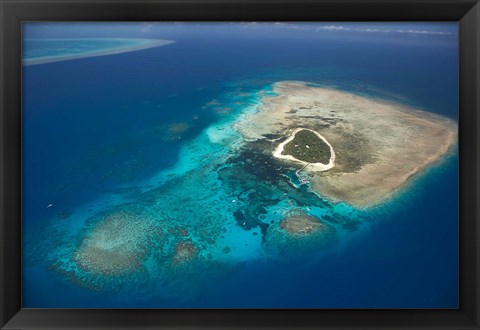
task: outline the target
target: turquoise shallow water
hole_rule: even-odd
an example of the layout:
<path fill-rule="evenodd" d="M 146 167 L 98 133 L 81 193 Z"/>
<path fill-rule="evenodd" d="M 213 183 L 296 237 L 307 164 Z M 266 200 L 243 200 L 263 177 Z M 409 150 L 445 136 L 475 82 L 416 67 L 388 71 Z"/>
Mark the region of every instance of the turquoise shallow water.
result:
<path fill-rule="evenodd" d="M 292 181 L 295 170 L 242 146 L 246 143 L 230 126 L 248 112 L 255 111 L 263 96 L 272 95 L 271 83 L 281 80 L 299 80 L 413 105 L 456 118 L 456 50 L 440 46 L 431 50 L 414 44 L 354 41 L 356 57 L 342 58 L 335 54 L 352 48 L 352 42 L 299 40 L 295 38 L 279 41 L 267 36 L 255 41 L 249 38 L 229 39 L 213 35 L 208 41 L 189 35 L 161 35 L 176 40 L 174 45 L 130 53 L 47 64 L 24 68 L 24 178 L 24 244 L 23 303 L 25 307 L 389 307 L 455 307 L 457 303 L 457 152 L 416 178 L 398 196 L 378 208 L 364 212 L 342 204 L 333 205 Z M 131 273 L 113 273 L 103 264 L 94 265 L 99 272 L 86 271 L 76 253 L 86 238 L 98 234 L 98 227 L 106 220 L 120 245 L 114 262 L 133 266 Z M 276 227 L 286 214 L 302 210 L 321 219 L 336 234 L 320 239 L 292 240 Z M 51 84 L 38 85 L 48 77 Z M 112 244 L 107 236 L 102 244 Z M 285 42 L 293 46 L 285 50 Z"/>

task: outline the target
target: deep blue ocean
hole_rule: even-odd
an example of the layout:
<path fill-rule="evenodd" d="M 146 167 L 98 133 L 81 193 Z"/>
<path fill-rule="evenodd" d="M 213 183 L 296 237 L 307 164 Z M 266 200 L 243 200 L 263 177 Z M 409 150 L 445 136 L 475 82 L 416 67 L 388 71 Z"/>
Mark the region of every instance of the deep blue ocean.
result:
<path fill-rule="evenodd" d="M 135 189 L 140 189 L 162 170 L 174 168 L 180 159 L 182 147 L 197 138 L 208 128 L 226 118 L 204 107 L 213 100 L 228 104 L 234 97 L 238 110 L 251 103 L 253 94 L 280 80 L 298 80 L 330 86 L 346 91 L 406 104 L 455 119 L 458 115 L 458 52 L 456 38 L 442 35 L 407 37 L 374 36 L 365 32 L 324 32 L 325 36 L 310 37 L 302 29 L 277 34 L 273 28 L 258 30 L 229 26 L 223 29 L 205 26 L 179 32 L 172 27 L 163 31 L 159 26 L 150 37 L 175 40 L 175 44 L 108 56 L 94 57 L 23 67 L 22 153 L 23 157 L 23 307 L 154 307 L 366 308 L 458 308 L 458 157 L 455 153 L 414 178 L 411 184 L 397 197 L 370 216 L 370 222 L 362 227 L 342 249 L 332 251 L 319 258 L 281 263 L 264 259 L 242 262 L 216 278 L 199 280 L 199 291 L 185 299 L 164 297 L 160 292 L 153 296 L 143 296 L 141 292 L 97 292 L 80 287 L 65 279 L 40 259 L 30 263 L 28 255 L 35 255 L 37 251 L 28 244 L 32 240 L 63 241 L 37 233 L 54 222 L 74 221 L 76 215 L 92 216 L 111 203 L 135 199 Z M 78 25 L 75 31 L 53 32 L 48 37 L 96 37 L 93 32 L 82 34 Z M 438 24 L 432 27 L 418 23 L 418 30 L 441 29 L 456 32 L 454 23 Z M 140 31 L 123 27 L 118 37 L 146 37 Z M 180 125 L 180 134 L 173 139 L 164 132 L 172 125 Z M 37 38 L 35 27 L 31 26 L 28 31 Z M 42 251 L 42 258 L 48 258 L 49 252 Z M 111 34 L 101 37 L 117 36 L 113 27 Z"/>

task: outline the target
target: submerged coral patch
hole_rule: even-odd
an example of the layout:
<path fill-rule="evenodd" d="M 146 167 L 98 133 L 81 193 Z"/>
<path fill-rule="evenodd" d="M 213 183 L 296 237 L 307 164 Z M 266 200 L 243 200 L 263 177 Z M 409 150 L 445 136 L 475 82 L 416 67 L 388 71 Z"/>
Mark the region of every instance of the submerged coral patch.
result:
<path fill-rule="evenodd" d="M 287 232 L 291 235 L 308 235 L 317 233 L 323 230 L 326 226 L 319 221 L 319 220 L 312 216 L 305 214 L 295 214 L 284 219 L 279 222 L 279 227 Z"/>
<path fill-rule="evenodd" d="M 94 273 L 106 275 L 120 275 L 137 270 L 142 266 L 142 263 L 148 251 L 145 243 L 148 238 L 148 233 L 156 229 L 153 225 L 142 220 L 139 216 L 125 212 L 113 212 L 115 213 L 109 214 L 90 231 L 84 239 L 74 254 L 73 259 L 79 269 Z"/>
<path fill-rule="evenodd" d="M 287 212 L 278 223 L 270 227 L 266 247 L 275 251 L 279 255 L 288 260 L 307 254 L 310 254 L 325 250 L 325 248 L 333 244 L 338 238 L 335 228 L 315 216 L 311 215 L 300 209 L 294 209 Z"/>
<path fill-rule="evenodd" d="M 173 260 L 174 264 L 179 264 L 184 263 L 190 261 L 198 254 L 198 250 L 196 246 L 190 241 L 183 241 L 185 242 L 180 242 L 175 245 Z"/>

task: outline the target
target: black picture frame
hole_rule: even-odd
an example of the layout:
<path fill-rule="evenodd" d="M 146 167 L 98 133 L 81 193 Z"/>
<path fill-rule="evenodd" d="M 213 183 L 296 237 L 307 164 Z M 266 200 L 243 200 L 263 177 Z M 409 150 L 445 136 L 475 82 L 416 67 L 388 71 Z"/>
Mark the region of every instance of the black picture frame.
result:
<path fill-rule="evenodd" d="M 0 0 L 1 20 L 1 84 L 0 191 L 1 259 L 0 282 L 0 329 L 165 329 L 169 328 L 188 329 L 268 329 L 325 328 L 402 329 L 480 329 L 479 300 L 479 184 L 480 44 L 480 3 L 472 0 L 365 1 L 357 0 L 331 0 L 327 1 L 291 0 L 124 0 L 116 1 L 68 0 Z M 21 21 L 459 21 L 459 140 L 460 204 L 459 309 L 297 309 L 293 310 L 243 309 L 22 309 L 21 304 Z"/>

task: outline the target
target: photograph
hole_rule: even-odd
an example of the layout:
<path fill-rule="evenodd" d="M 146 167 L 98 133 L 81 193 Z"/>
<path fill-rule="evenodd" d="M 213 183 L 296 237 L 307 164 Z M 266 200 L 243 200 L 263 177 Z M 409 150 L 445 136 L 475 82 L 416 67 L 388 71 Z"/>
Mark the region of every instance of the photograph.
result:
<path fill-rule="evenodd" d="M 24 21 L 21 27 L 21 286 L 22 308 L 343 309 L 459 309 L 459 164 L 458 150 L 459 84 L 459 24 L 455 21 L 348 21 L 216 22 Z"/>

